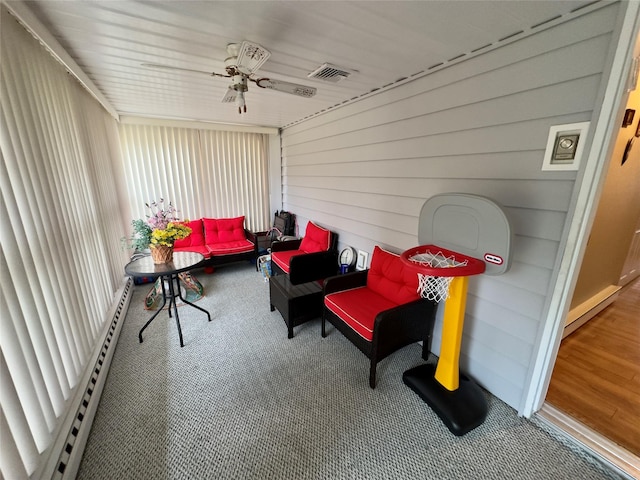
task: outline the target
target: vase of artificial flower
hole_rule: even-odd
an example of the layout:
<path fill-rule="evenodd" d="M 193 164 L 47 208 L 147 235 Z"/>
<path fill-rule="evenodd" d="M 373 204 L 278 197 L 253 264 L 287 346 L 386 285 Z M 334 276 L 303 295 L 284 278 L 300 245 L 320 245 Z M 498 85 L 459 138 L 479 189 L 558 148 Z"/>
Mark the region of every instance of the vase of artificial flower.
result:
<path fill-rule="evenodd" d="M 155 264 L 159 264 L 170 263 L 173 259 L 173 249 L 175 240 L 179 239 L 183 239 L 190 235 L 192 230 L 177 218 L 177 211 L 170 201 L 167 207 L 164 206 L 164 200 L 162 199 L 158 202 L 154 202 L 150 204 L 145 204 L 151 211 L 151 215 L 147 215 L 147 221 L 139 220 L 135 220 L 132 222 L 134 229 L 134 234 L 131 239 L 131 245 L 137 250 L 150 249 L 152 259 Z"/>

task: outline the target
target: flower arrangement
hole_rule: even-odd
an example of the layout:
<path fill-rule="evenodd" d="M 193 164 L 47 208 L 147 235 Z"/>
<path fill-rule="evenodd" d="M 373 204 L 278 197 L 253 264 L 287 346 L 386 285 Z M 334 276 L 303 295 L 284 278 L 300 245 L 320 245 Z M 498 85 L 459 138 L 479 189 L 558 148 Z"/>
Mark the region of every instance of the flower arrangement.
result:
<path fill-rule="evenodd" d="M 178 212 L 176 208 L 169 202 L 167 207 L 164 206 L 164 198 L 159 201 L 144 205 L 151 210 L 152 214 L 148 218 L 147 223 L 152 229 L 149 242 L 151 246 L 155 246 L 159 245 L 172 247 L 176 239 L 183 239 L 190 235 L 193 230 L 181 223 L 177 216 Z"/>
<path fill-rule="evenodd" d="M 180 223 L 169 222 L 165 229 L 154 229 L 151 234 L 150 245 L 162 245 L 171 247 L 174 245 L 174 241 L 178 239 L 183 239 L 192 233 L 192 229 Z"/>
<path fill-rule="evenodd" d="M 193 231 L 179 220 L 177 210 L 170 201 L 165 205 L 164 198 L 157 202 L 147 203 L 144 205 L 151 211 L 151 215 L 147 215 L 147 220 L 138 219 L 132 221 L 133 233 L 129 240 L 129 246 L 139 251 L 152 247 L 162 246 L 167 247 L 173 247 L 175 240 L 186 238 Z"/>

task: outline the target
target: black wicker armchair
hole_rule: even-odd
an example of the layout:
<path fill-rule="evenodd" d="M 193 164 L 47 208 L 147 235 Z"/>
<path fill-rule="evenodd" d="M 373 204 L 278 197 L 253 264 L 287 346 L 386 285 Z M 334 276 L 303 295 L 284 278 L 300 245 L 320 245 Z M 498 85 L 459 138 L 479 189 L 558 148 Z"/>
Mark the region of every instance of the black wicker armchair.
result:
<path fill-rule="evenodd" d="M 312 222 L 308 222 L 304 238 L 300 239 L 274 242 L 271 246 L 271 265 L 273 275 L 288 274 L 291 283 L 295 285 L 323 279 L 336 274 L 338 270 L 337 251 L 337 234 L 318 226 Z"/>
<path fill-rule="evenodd" d="M 403 270 L 399 257 L 376 247 L 372 259 L 371 269 L 328 278 L 324 286 L 324 306 L 321 327 L 322 338 L 327 337 L 326 324 L 327 320 L 370 359 L 369 386 L 375 388 L 377 363 L 399 349 L 412 343 L 423 341 L 422 358 L 426 360 L 429 354 L 431 334 L 437 307 L 436 303 L 419 297 L 416 292 L 417 280 L 415 273 Z"/>

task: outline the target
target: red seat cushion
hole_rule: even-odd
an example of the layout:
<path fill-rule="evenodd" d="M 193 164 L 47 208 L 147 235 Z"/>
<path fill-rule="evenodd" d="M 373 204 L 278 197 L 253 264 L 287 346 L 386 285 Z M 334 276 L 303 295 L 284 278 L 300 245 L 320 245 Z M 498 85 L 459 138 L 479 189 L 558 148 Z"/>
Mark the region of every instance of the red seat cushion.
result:
<path fill-rule="evenodd" d="M 285 273 L 289 273 L 290 269 L 290 260 L 293 256 L 308 253 L 298 249 L 296 250 L 288 250 L 272 252 L 271 256 L 271 260 Z"/>
<path fill-rule="evenodd" d="M 204 232 L 203 223 L 201 219 L 197 219 L 189 222 L 180 222 L 193 230 L 190 235 L 183 239 L 175 240 L 174 244 L 174 248 L 179 249 L 185 250 L 189 250 L 189 249 L 185 247 L 196 247 L 205 245 L 204 236 Z M 198 251 L 196 250 L 191 250 L 192 251 Z"/>
<path fill-rule="evenodd" d="M 324 300 L 326 307 L 341 319 L 355 331 L 368 341 L 371 341 L 373 336 L 373 329 L 376 316 L 379 312 L 398 306 L 395 303 L 366 287 L 357 288 L 338 292 L 327 295 Z"/>
<path fill-rule="evenodd" d="M 217 256 L 234 254 L 241 253 L 250 252 L 254 250 L 254 244 L 245 238 L 244 240 L 237 240 L 226 242 L 222 242 L 214 244 L 210 244 L 206 245 L 210 255 L 215 255 Z"/>
<path fill-rule="evenodd" d="M 221 243 L 246 240 L 246 236 L 244 228 L 244 222 L 245 216 L 240 217 L 215 219 L 209 218 L 203 218 L 205 244 L 211 246 Z"/>
<path fill-rule="evenodd" d="M 305 234 L 300 244 L 299 249 L 306 253 L 320 252 L 329 250 L 330 246 L 330 242 L 331 232 L 318 226 L 314 223 L 310 221 L 307 225 Z"/>
<path fill-rule="evenodd" d="M 370 267 L 367 278 L 367 287 L 373 291 L 386 298 L 397 305 L 411 302 L 420 298 L 417 291 L 418 285 L 418 277 L 416 271 L 406 267 L 399 256 L 375 246 Z"/>

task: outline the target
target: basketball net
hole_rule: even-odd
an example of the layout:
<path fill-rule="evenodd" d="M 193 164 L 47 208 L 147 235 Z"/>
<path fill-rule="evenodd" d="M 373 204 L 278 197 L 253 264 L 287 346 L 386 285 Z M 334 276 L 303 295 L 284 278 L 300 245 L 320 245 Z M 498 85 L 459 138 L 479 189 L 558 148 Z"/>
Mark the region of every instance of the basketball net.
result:
<path fill-rule="evenodd" d="M 428 275 L 418 273 L 418 287 L 417 291 L 422 297 L 435 302 L 440 302 L 447 299 L 449 295 L 449 288 L 451 281 L 456 277 L 452 276 L 447 277 Z M 447 257 L 440 251 L 434 254 L 430 252 L 418 253 L 409 258 L 411 261 L 419 265 L 432 268 L 447 268 L 458 267 L 467 265 L 467 260 L 461 261 L 457 261 L 453 255 Z"/>

